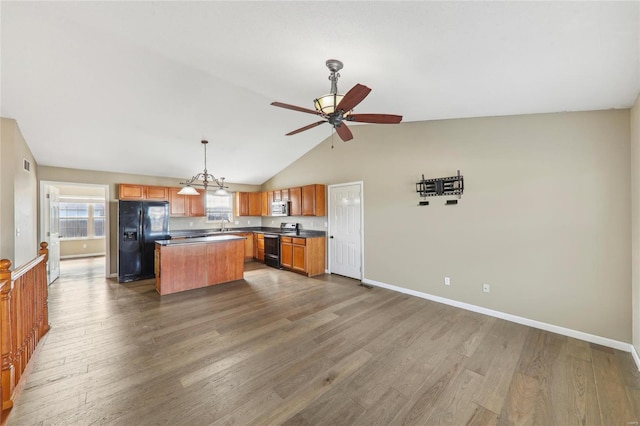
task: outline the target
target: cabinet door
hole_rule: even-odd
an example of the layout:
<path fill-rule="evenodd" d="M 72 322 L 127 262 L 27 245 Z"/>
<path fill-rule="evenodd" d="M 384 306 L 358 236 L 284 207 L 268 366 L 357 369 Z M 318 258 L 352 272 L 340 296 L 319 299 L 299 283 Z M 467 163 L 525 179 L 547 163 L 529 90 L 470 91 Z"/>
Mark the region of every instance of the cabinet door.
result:
<path fill-rule="evenodd" d="M 168 187 L 150 186 L 145 186 L 145 200 L 162 201 L 168 201 Z"/>
<path fill-rule="evenodd" d="M 282 189 L 281 192 L 281 201 L 288 201 L 290 200 L 289 195 L 289 189 Z"/>
<path fill-rule="evenodd" d="M 288 239 L 283 237 L 281 240 L 281 266 L 287 268 L 291 269 L 293 264 L 293 245 L 291 244 L 291 240 L 289 237 Z"/>
<path fill-rule="evenodd" d="M 264 234 L 256 234 L 256 258 L 259 261 L 264 262 Z"/>
<path fill-rule="evenodd" d="M 248 193 L 244 192 L 236 192 L 235 209 L 235 216 L 249 216 L 249 198 Z"/>
<path fill-rule="evenodd" d="M 249 192 L 248 195 L 248 216 L 261 216 L 262 208 L 262 200 L 260 192 Z"/>
<path fill-rule="evenodd" d="M 273 191 L 269 191 L 268 193 L 267 191 L 267 206 L 268 210 L 267 215 L 271 217 L 272 213 L 271 207 L 274 200 L 274 193 Z"/>
<path fill-rule="evenodd" d="M 273 193 L 273 201 L 282 201 L 282 191 L 280 190 L 274 190 Z"/>
<path fill-rule="evenodd" d="M 269 214 L 270 208 L 269 210 L 270 205 L 268 201 L 268 193 L 266 192 L 262 192 L 261 195 L 261 216 L 268 216 Z"/>
<path fill-rule="evenodd" d="M 289 188 L 290 214 L 292 216 L 302 216 L 302 189 L 299 187 L 295 188 Z"/>
<path fill-rule="evenodd" d="M 169 188 L 170 216 L 187 216 L 188 213 L 187 208 L 187 203 L 186 196 L 178 194 L 181 188 Z"/>
<path fill-rule="evenodd" d="M 253 257 L 254 246 L 253 241 L 253 234 L 251 233 L 247 233 L 243 235 L 246 237 L 245 244 L 245 260 L 250 259 Z"/>
<path fill-rule="evenodd" d="M 123 184 L 119 184 L 119 200 L 144 200 L 144 186 L 142 185 Z"/>
<path fill-rule="evenodd" d="M 292 270 L 300 272 L 306 272 L 306 247 L 303 245 L 292 244 Z"/>
<path fill-rule="evenodd" d="M 199 196 L 184 196 L 188 199 L 189 207 L 188 215 L 194 217 L 201 217 L 205 216 L 205 194 L 204 196 L 205 191 L 197 189 Z"/>
<path fill-rule="evenodd" d="M 325 185 L 308 185 L 302 187 L 302 215 L 307 216 L 326 216 L 326 200 L 325 202 L 326 192 Z"/>

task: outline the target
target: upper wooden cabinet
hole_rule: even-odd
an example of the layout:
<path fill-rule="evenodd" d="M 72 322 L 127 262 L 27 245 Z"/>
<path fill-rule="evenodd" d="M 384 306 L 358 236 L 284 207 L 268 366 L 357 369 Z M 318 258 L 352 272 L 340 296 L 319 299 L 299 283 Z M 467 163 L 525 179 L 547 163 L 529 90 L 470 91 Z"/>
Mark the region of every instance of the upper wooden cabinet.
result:
<path fill-rule="evenodd" d="M 262 192 L 261 195 L 261 216 L 270 216 L 271 204 L 269 200 L 269 192 Z"/>
<path fill-rule="evenodd" d="M 205 202 L 204 191 L 197 189 L 199 195 L 197 196 L 177 194 L 182 188 L 168 188 L 170 208 L 170 216 L 195 217 L 200 217 L 205 216 Z"/>
<path fill-rule="evenodd" d="M 169 187 L 147 186 L 145 188 L 145 199 L 147 200 L 168 201 L 169 197 L 168 198 L 168 193 Z"/>
<path fill-rule="evenodd" d="M 168 201 L 168 187 L 152 186 L 133 184 L 119 184 L 119 200 L 140 200 L 163 201 Z"/>
<path fill-rule="evenodd" d="M 296 188 L 290 188 L 288 191 L 289 195 L 290 207 L 290 216 L 302 216 L 302 189 L 299 187 Z"/>
<path fill-rule="evenodd" d="M 236 216 L 262 216 L 262 197 L 260 192 L 236 192 L 235 213 Z"/>
<path fill-rule="evenodd" d="M 119 200 L 144 200 L 144 185 L 123 184 L 119 184 Z"/>
<path fill-rule="evenodd" d="M 325 185 L 315 184 L 313 185 L 308 185 L 301 188 L 302 196 L 301 194 L 302 214 L 304 216 L 326 216 L 326 189 Z"/>

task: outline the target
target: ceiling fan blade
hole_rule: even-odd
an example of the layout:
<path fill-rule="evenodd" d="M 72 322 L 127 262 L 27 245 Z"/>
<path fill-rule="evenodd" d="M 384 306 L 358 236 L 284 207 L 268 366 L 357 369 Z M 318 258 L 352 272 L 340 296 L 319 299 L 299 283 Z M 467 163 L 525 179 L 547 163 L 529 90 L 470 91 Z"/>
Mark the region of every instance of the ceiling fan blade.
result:
<path fill-rule="evenodd" d="M 296 106 L 279 102 L 272 102 L 271 105 L 287 109 L 295 110 L 296 111 L 308 113 L 316 115 L 321 115 L 321 113 L 315 110 L 313 110 L 306 108 Z"/>
<path fill-rule="evenodd" d="M 366 86 L 360 84 L 356 84 L 355 86 L 346 93 L 341 101 L 336 108 L 338 110 L 343 110 L 345 113 L 351 110 L 363 100 L 365 99 L 367 95 L 371 92 L 371 89 Z"/>
<path fill-rule="evenodd" d="M 396 124 L 401 122 L 403 117 L 399 115 L 383 114 L 351 114 L 344 118 L 349 121 L 367 123 L 390 124 Z"/>
<path fill-rule="evenodd" d="M 353 137 L 352 133 L 345 123 L 341 122 L 340 124 L 334 127 L 336 131 L 336 132 L 342 140 L 346 142 L 347 141 L 353 139 Z"/>
<path fill-rule="evenodd" d="M 323 121 L 316 122 L 298 129 L 290 132 L 286 134 L 287 136 L 296 134 L 301 132 L 315 127 L 326 122 L 325 120 L 321 120 Z"/>

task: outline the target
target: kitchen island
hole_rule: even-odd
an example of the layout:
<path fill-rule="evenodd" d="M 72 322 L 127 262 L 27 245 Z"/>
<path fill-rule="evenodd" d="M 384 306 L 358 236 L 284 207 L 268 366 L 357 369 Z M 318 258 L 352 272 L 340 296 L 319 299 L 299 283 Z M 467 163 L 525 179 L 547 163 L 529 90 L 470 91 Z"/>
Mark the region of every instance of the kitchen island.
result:
<path fill-rule="evenodd" d="M 206 237 L 185 239 L 156 241 L 155 252 L 155 263 L 156 289 L 160 295 L 164 295 L 223 283 L 231 281 L 243 279 L 244 267 L 245 237 L 234 235 L 220 235 Z"/>

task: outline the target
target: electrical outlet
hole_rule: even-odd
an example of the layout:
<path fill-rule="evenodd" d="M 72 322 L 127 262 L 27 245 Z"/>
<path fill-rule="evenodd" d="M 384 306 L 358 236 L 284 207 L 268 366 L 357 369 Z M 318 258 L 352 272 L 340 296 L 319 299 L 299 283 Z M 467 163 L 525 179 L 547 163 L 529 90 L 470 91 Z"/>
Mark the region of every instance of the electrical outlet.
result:
<path fill-rule="evenodd" d="M 450 284 L 450 277 L 444 277 L 444 285 L 445 285 L 449 286 Z"/>
<path fill-rule="evenodd" d="M 488 293 L 490 292 L 490 285 L 485 283 L 482 288 L 483 292 Z"/>
<path fill-rule="evenodd" d="M 194 222 L 192 221 L 190 221 L 189 224 L 190 227 L 193 227 L 194 226 Z"/>
<path fill-rule="evenodd" d="M 251 221 L 249 220 L 248 219 L 247 224 L 251 224 Z"/>
<path fill-rule="evenodd" d="M 312 220 L 310 223 L 311 228 L 312 227 L 314 226 L 314 222 Z"/>

